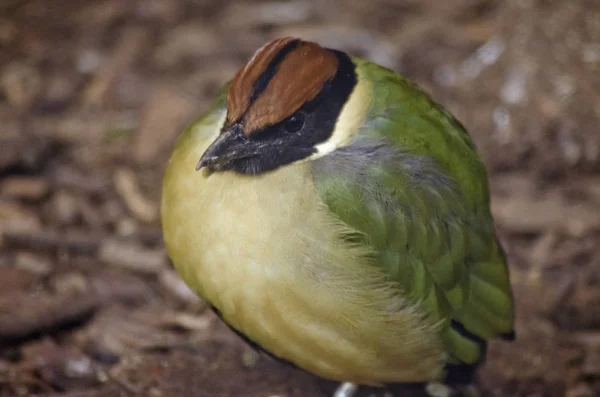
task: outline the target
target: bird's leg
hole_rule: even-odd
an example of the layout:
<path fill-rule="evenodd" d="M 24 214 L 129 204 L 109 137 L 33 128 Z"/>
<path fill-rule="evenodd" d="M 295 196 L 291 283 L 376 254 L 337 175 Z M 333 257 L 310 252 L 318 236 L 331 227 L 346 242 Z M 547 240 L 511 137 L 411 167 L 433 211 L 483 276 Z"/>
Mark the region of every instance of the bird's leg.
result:
<path fill-rule="evenodd" d="M 354 395 L 358 389 L 358 385 L 352 383 L 346 382 L 340 384 L 333 395 L 333 397 L 353 397 Z"/>

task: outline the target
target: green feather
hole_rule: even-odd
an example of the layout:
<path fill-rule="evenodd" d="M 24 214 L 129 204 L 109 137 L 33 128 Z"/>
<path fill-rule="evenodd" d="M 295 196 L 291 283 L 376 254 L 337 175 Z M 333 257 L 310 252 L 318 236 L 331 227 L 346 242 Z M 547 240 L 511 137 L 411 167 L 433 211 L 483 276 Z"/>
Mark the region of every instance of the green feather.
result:
<path fill-rule="evenodd" d="M 354 59 L 360 76 L 371 80 L 373 103 L 366 122 L 350 145 L 314 162 L 313 168 L 316 187 L 323 201 L 336 217 L 356 231 L 357 241 L 373 249 L 378 263 L 389 279 L 397 283 L 399 291 L 420 305 L 433 321 L 443 323 L 440 333 L 451 362 L 475 363 L 481 359 L 485 348 L 478 339 L 486 340 L 513 331 L 513 305 L 505 257 L 495 235 L 489 207 L 489 195 L 485 168 L 468 133 L 453 116 L 412 83 L 391 71 L 359 59 Z M 451 326 L 452 322 L 460 323 L 468 332 L 461 332 Z"/>

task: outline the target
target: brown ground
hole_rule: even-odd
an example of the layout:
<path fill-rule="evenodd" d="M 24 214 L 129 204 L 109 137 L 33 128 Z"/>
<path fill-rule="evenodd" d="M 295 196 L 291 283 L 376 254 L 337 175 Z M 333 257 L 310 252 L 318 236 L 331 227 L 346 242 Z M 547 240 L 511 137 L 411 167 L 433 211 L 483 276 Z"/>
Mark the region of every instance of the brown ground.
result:
<path fill-rule="evenodd" d="M 486 396 L 550 396 L 591 397 L 600 394 L 600 57 L 600 2 L 596 0 L 445 0 L 293 1 L 273 3 L 199 0 L 1 0 L 0 15 L 0 396 L 252 396 L 327 396 L 336 385 L 255 355 L 223 327 L 187 289 L 170 268 L 161 245 L 158 210 L 161 175 L 172 143 L 183 122 L 206 106 L 211 96 L 259 45 L 279 35 L 294 34 L 355 53 L 394 68 L 420 83 L 465 122 L 480 147 L 490 171 L 494 215 L 509 254 L 518 309 L 517 342 L 492 344 L 487 365 L 481 370 L 481 387 Z M 383 395 L 382 391 L 364 390 L 361 395 Z"/>

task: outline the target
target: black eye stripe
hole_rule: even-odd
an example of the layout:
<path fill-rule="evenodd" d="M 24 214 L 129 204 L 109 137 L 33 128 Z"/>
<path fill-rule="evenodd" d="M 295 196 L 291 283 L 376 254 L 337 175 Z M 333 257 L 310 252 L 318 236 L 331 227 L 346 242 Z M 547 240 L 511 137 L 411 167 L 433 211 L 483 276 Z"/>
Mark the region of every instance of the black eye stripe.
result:
<path fill-rule="evenodd" d="M 304 103 L 295 113 L 272 124 L 268 124 L 250 134 L 245 144 L 254 148 L 257 154 L 254 156 L 240 159 L 231 163 L 228 168 L 242 174 L 261 174 L 309 157 L 316 152 L 315 146 L 325 141 L 332 136 L 338 118 L 344 106 L 358 82 L 355 66 L 350 57 L 342 52 L 331 50 L 339 60 L 339 66 L 334 77 L 324 83 L 320 92 L 311 100 Z"/>

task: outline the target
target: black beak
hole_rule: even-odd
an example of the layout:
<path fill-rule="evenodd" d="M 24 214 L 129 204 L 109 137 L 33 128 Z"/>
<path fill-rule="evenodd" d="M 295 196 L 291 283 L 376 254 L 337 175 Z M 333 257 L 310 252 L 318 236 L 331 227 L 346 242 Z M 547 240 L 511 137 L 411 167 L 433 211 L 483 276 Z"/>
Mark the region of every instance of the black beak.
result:
<path fill-rule="evenodd" d="M 244 135 L 239 125 L 235 125 L 222 131 L 215 141 L 209 146 L 201 157 L 196 166 L 196 170 L 206 167 L 212 170 L 224 170 L 230 168 L 228 165 L 237 160 L 258 155 L 257 146 Z"/>

